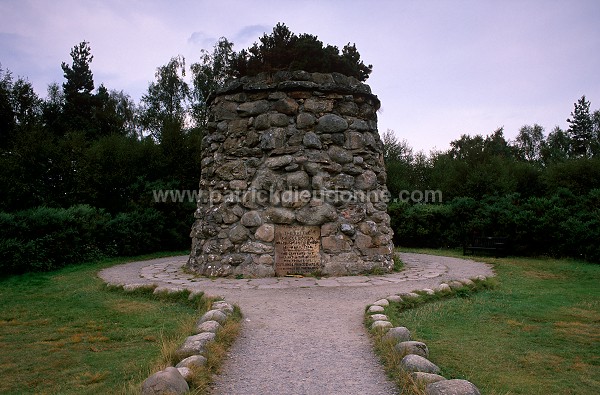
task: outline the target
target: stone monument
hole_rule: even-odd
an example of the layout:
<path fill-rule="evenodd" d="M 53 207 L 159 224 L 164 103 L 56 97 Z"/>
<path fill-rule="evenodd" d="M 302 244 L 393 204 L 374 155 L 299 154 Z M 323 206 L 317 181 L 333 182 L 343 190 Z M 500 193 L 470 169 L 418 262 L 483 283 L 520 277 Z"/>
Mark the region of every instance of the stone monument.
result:
<path fill-rule="evenodd" d="M 228 276 L 263 277 L 294 274 L 346 275 L 373 272 L 390 272 L 393 267 L 393 252 L 392 233 L 387 207 L 388 195 L 382 145 L 377 128 L 377 111 L 381 103 L 367 85 L 354 78 L 335 73 L 327 74 L 295 71 L 244 77 L 229 81 L 208 99 L 210 115 L 207 135 L 203 138 L 202 165 L 196 220 L 191 231 L 192 246 L 187 268 L 205 276 Z"/>

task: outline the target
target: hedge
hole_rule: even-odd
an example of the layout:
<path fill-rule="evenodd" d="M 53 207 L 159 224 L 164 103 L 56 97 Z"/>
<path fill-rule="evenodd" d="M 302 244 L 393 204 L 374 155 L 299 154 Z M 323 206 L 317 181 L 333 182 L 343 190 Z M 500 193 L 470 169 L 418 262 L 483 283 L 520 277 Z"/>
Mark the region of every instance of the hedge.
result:
<path fill-rule="evenodd" d="M 446 203 L 433 205 L 398 202 L 391 203 L 389 207 L 395 244 L 399 246 L 439 248 L 448 248 L 459 247 L 473 236 L 499 236 L 508 237 L 511 243 L 511 252 L 516 255 L 547 255 L 559 257 L 571 257 L 600 263 L 600 189 L 594 189 L 584 195 L 576 195 L 563 188 L 550 197 L 534 197 L 522 198 L 518 193 L 502 196 L 486 196 L 479 200 L 468 198 L 456 198 Z"/>
<path fill-rule="evenodd" d="M 32 271 L 44 271 L 53 270 L 70 264 L 83 262 L 109 256 L 128 256 L 164 250 L 184 249 L 189 247 L 188 233 L 184 232 L 179 234 L 169 230 L 168 224 L 173 224 L 176 229 L 191 228 L 190 218 L 179 219 L 170 217 L 169 213 L 162 212 L 154 208 L 145 208 L 130 212 L 112 215 L 103 210 L 86 205 L 77 205 L 69 208 L 59 208 L 39 207 L 13 213 L 0 213 L 0 274 L 4 275 Z"/>

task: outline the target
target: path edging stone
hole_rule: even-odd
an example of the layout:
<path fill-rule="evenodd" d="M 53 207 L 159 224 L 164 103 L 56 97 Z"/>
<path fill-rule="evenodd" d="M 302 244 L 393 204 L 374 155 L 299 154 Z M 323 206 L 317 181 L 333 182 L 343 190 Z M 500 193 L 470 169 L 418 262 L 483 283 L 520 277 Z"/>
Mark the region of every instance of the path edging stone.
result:
<path fill-rule="evenodd" d="M 217 300 L 212 303 L 210 310 L 206 312 L 200 317 L 196 326 L 195 334 L 187 337 L 185 342 L 180 346 L 176 352 L 177 362 L 175 367 L 170 366 L 149 376 L 141 385 L 141 395 L 174 395 L 184 394 L 189 392 L 189 384 L 192 377 L 192 369 L 206 364 L 208 356 L 206 346 L 214 341 L 217 333 L 225 322 L 234 311 L 234 306 L 222 300 Z"/>
<path fill-rule="evenodd" d="M 471 279 L 465 278 L 458 280 L 452 280 L 441 284 L 434 289 L 413 290 L 412 292 L 396 294 L 377 300 L 368 306 L 366 310 L 368 322 L 372 322 L 370 329 L 374 331 L 383 331 L 385 337 L 393 339 L 396 343 L 395 348 L 398 353 L 404 355 L 400 364 L 400 368 L 410 373 L 413 378 L 427 383 L 425 391 L 427 395 L 441 395 L 445 394 L 460 395 L 480 395 L 478 388 L 472 383 L 466 380 L 447 379 L 440 375 L 440 368 L 429 360 L 429 350 L 425 343 L 411 340 L 410 331 L 404 327 L 394 327 L 383 312 L 390 302 L 398 303 L 404 300 L 413 302 L 422 297 L 421 295 L 447 294 L 463 287 L 472 287 L 476 285 L 475 281 L 485 281 L 487 277 L 480 275 Z"/>

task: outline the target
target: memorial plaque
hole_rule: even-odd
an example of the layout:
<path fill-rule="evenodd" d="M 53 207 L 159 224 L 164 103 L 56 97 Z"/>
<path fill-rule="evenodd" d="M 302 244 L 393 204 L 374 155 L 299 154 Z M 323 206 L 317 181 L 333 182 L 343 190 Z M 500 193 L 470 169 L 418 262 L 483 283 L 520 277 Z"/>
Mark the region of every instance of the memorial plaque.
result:
<path fill-rule="evenodd" d="M 313 272 L 321 269 L 320 238 L 320 226 L 275 226 L 275 270 L 277 275 L 296 274 L 304 274 Z"/>

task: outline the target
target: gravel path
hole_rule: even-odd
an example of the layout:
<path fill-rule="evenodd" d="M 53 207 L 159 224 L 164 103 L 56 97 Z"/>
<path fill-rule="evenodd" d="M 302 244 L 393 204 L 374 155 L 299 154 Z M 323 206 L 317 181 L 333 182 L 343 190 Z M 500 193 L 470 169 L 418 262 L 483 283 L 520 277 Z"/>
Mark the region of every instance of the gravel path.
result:
<path fill-rule="evenodd" d="M 434 287 L 445 281 L 455 279 L 495 275 L 489 265 L 463 259 L 416 254 L 402 253 L 401 257 L 407 266 L 403 272 L 382 276 L 359 276 L 330 278 L 319 280 L 313 278 L 223 279 L 212 280 L 196 278 L 180 270 L 188 257 L 163 258 L 149 261 L 128 263 L 103 270 L 98 274 L 108 283 L 124 285 L 131 284 L 156 284 L 160 287 L 189 289 L 223 297 L 229 302 L 239 304 L 245 317 L 241 335 L 232 348 L 221 375 L 216 378 L 213 393 L 217 395 L 258 394 L 397 394 L 393 384 L 388 381 L 382 368 L 372 350 L 372 346 L 363 324 L 364 307 L 376 300 L 392 294 Z"/>

